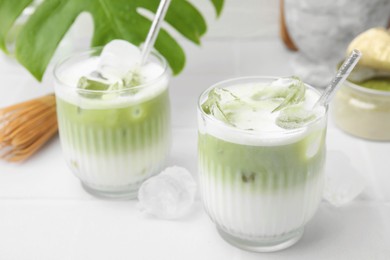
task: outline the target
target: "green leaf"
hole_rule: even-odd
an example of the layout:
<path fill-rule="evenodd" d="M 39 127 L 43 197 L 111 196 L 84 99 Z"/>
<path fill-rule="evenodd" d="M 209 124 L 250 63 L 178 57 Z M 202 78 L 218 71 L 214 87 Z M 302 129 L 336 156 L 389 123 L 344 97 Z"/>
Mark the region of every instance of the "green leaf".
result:
<path fill-rule="evenodd" d="M 216 10 L 217 15 L 219 16 L 221 13 L 223 8 L 224 0 L 211 0 Z"/>
<path fill-rule="evenodd" d="M 0 0 L 0 20 L 1 18 L 0 27 L 0 47 L 3 51 L 8 52 L 6 48 L 6 38 L 9 31 L 10 30 L 17 19 L 28 5 L 30 5 L 33 0 L 22 0 L 12 1 Z"/>
<path fill-rule="evenodd" d="M 206 33 L 207 26 L 203 18 L 201 13 L 193 6 L 187 2 L 182 0 L 173 0 L 171 5 L 176 7 L 174 8 L 170 8 L 166 16 L 165 20 L 179 32 L 183 35 L 188 39 L 195 43 L 200 44 L 200 37 Z M 153 12 L 157 8 L 157 4 L 150 1 L 142 1 L 142 7 L 148 10 Z"/>
<path fill-rule="evenodd" d="M 40 81 L 57 47 L 64 36 L 81 12 L 89 12 L 94 20 L 94 33 L 91 46 L 102 46 L 114 39 L 124 39 L 136 45 L 142 44 L 145 40 L 151 25 L 151 20 L 142 15 L 142 9 L 154 14 L 160 2 L 159 0 L 45 0 L 40 4 L 35 12 L 21 29 L 16 41 L 16 58 Z M 199 44 L 201 37 L 205 34 L 207 27 L 205 20 L 200 12 L 186 0 L 173 0 L 165 18 L 169 26 L 194 43 Z M 185 66 L 185 55 L 181 47 L 177 42 L 166 30 L 162 29 L 157 39 L 155 47 L 167 60 L 174 74 L 178 74 Z M 33 0 L 0 0 L 0 47 L 5 50 L 5 38 L 12 25 L 23 10 Z M 210 0 L 219 16 L 223 6 L 223 0 Z M 3 15 L 3 7 L 7 11 L 7 15 Z"/>

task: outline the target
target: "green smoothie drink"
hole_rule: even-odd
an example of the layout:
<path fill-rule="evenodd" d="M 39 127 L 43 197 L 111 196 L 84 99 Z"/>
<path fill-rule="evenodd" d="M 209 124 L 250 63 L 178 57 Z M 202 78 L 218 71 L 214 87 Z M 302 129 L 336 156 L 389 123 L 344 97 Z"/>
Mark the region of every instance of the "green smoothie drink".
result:
<path fill-rule="evenodd" d="M 326 111 L 324 107 L 313 110 L 313 106 L 319 97 L 319 93 L 296 78 L 285 78 L 279 79 L 259 77 L 230 80 L 217 84 L 204 92 L 199 101 L 199 133 L 198 150 L 201 193 L 205 208 L 210 217 L 215 223 L 221 236 L 230 243 L 244 249 L 263 252 L 280 250 L 294 244 L 303 235 L 303 227 L 312 217 L 316 211 L 322 196 L 323 182 L 323 168 L 325 160 Z"/>
<path fill-rule="evenodd" d="M 139 52 L 135 47 L 124 41 L 113 41 L 103 49 L 97 49 L 68 59 L 58 65 L 55 70 L 56 84 L 57 109 L 61 143 L 66 162 L 72 171 L 81 181 L 85 189 L 94 195 L 113 198 L 131 198 L 136 196 L 138 188 L 144 180 L 160 171 L 164 166 L 169 152 L 170 142 L 170 117 L 167 66 L 164 59 L 158 54 L 153 54 L 148 62 L 141 66 L 137 63 L 139 59 Z"/>

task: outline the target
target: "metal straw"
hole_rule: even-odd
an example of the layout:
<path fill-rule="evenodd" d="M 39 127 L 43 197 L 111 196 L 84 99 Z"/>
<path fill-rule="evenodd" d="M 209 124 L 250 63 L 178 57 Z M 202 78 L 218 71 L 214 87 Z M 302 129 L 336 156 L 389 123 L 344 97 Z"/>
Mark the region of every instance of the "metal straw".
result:
<path fill-rule="evenodd" d="M 146 40 L 142 49 L 141 58 L 141 65 L 143 65 L 146 61 L 154 45 L 160 30 L 162 22 L 163 21 L 171 0 L 161 0 L 155 17 L 152 24 L 148 34 Z"/>

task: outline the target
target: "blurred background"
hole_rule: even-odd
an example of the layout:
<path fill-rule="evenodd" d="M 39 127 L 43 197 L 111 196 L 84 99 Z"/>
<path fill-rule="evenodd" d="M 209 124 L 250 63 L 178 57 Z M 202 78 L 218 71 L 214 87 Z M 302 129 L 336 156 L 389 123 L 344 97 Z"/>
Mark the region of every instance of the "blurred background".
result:
<path fill-rule="evenodd" d="M 315 87 L 322 88 L 328 84 L 339 62 L 344 58 L 347 46 L 354 37 L 369 28 L 379 26 L 385 27 L 389 24 L 390 8 L 390 0 L 330 0 L 326 1 L 308 0 L 226 0 L 221 16 L 217 19 L 210 0 L 190 0 L 204 14 L 208 24 L 208 31 L 200 47 L 189 42 L 166 25 L 165 26 L 179 41 L 187 55 L 187 63 L 183 72 L 172 80 L 171 95 L 179 98 L 172 98 L 173 116 L 173 125 L 180 127 L 196 127 L 196 104 L 199 94 L 214 83 L 228 78 L 253 75 L 286 76 L 296 75 Z M 88 49 L 93 30 L 92 19 L 88 13 L 80 15 L 62 42 L 46 74 L 42 83 L 38 82 L 11 57 L 0 54 L 0 67 L 4 81 L 12 85 L 9 94 L 0 96 L 0 105 L 5 106 L 29 98 L 52 92 L 52 65 L 60 58 L 75 52 Z M 18 22 L 22 23 L 34 11 L 34 7 L 26 10 Z M 10 35 L 8 46 L 12 49 L 14 36 Z M 37 0 L 36 4 L 42 1 Z"/>

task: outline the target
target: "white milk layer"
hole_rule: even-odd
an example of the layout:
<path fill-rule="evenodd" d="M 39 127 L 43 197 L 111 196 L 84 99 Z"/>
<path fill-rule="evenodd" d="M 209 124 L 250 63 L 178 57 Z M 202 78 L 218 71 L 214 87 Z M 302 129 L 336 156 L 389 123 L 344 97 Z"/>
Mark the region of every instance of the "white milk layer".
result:
<path fill-rule="evenodd" d="M 151 119 L 147 120 L 131 130 L 126 130 L 126 135 L 124 136 L 124 128 L 99 128 L 76 124 L 64 117 L 59 117 L 61 144 L 65 159 L 71 169 L 83 182 L 89 186 L 106 191 L 111 190 L 124 190 L 131 185 L 135 189 L 139 186 L 141 182 L 162 170 L 169 154 L 170 140 L 170 125 L 169 116 L 163 113 Z M 81 146 L 85 150 L 80 150 Z"/>
<path fill-rule="evenodd" d="M 227 169 L 222 166 L 214 165 L 209 165 L 210 168 L 205 167 L 201 169 L 200 182 L 203 202 L 205 209 L 209 215 L 221 229 L 237 237 L 248 240 L 266 238 L 279 236 L 300 229 L 312 218 L 316 211 L 322 198 L 323 182 L 323 174 L 319 174 L 302 184 L 294 187 L 290 187 L 286 189 L 273 190 L 274 182 L 270 180 L 262 193 L 254 192 L 250 185 L 242 185 L 242 181 L 232 182 L 225 182 L 223 175 L 230 174 Z M 213 173 L 207 173 L 210 169 Z"/>

